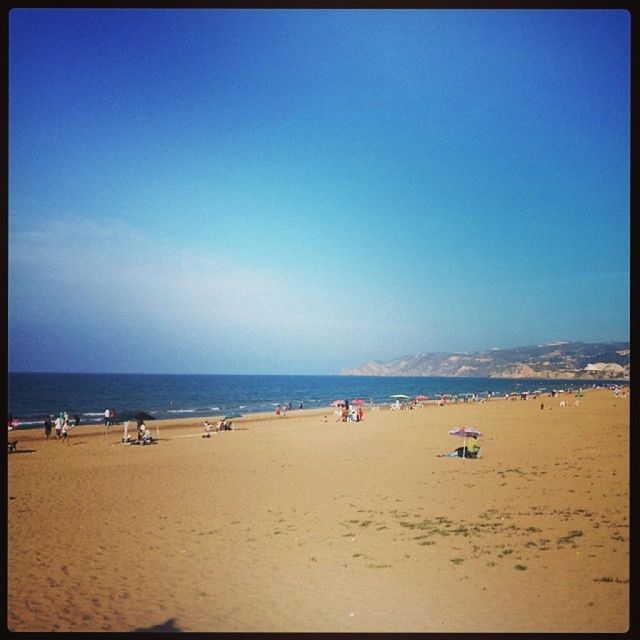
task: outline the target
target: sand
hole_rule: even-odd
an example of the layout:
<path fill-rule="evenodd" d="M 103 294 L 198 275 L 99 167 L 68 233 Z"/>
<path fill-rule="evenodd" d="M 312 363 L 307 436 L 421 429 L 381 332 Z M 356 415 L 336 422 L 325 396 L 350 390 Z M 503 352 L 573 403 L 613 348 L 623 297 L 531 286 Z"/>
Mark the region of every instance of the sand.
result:
<path fill-rule="evenodd" d="M 119 445 L 122 426 L 113 427 L 106 439 L 103 427 L 74 428 L 68 445 L 44 440 L 42 430 L 11 432 L 19 451 L 8 455 L 8 627 L 15 631 L 89 631 L 444 632 L 625 632 L 629 624 L 629 398 L 615 398 L 610 390 L 593 390 L 562 408 L 558 397 L 523 401 L 502 400 L 400 411 L 365 411 L 364 423 L 337 423 L 331 411 L 292 411 L 286 417 L 246 416 L 235 421 L 236 430 L 200 438 L 202 420 L 150 423 L 159 442 L 147 447 Z M 481 429 L 482 458 L 467 460 L 438 457 L 461 443 L 447 431 L 464 423 Z"/>

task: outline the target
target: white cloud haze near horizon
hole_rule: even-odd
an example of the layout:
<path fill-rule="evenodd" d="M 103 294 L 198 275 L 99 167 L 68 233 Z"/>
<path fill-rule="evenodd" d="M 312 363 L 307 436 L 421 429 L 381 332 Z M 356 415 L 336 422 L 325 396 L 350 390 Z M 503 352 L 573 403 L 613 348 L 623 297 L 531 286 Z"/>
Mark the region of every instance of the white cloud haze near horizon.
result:
<path fill-rule="evenodd" d="M 468 338 L 461 348 L 451 336 L 457 329 L 453 315 L 480 302 L 481 297 L 470 288 L 460 287 L 461 301 L 457 292 L 435 291 L 434 302 L 445 300 L 447 309 L 440 309 L 450 328 L 440 339 L 434 326 L 437 312 L 423 322 L 408 293 L 399 289 L 393 318 L 379 300 L 395 293 L 384 289 L 347 287 L 330 292 L 291 273 L 252 269 L 239 263 L 232 246 L 215 245 L 209 254 L 150 234 L 121 219 L 92 219 L 88 217 L 47 220 L 39 229 L 12 233 L 9 267 L 11 272 L 10 341 L 32 340 L 29 362 L 14 361 L 12 370 L 94 371 L 166 373 L 331 373 L 372 360 L 389 360 L 406 354 L 430 351 L 473 351 L 496 346 L 479 337 L 477 346 Z M 548 284 L 530 282 L 531 296 L 540 296 Z M 542 342 L 574 338 L 561 333 L 541 337 Z M 477 309 L 478 328 L 487 319 L 487 310 Z M 501 348 L 533 344 L 537 341 L 497 345 Z M 74 331 L 77 341 L 57 339 Z M 625 277 L 616 273 L 600 275 L 604 278 Z M 96 364 L 95 353 L 104 355 Z M 460 335 L 466 335 L 460 322 Z"/>

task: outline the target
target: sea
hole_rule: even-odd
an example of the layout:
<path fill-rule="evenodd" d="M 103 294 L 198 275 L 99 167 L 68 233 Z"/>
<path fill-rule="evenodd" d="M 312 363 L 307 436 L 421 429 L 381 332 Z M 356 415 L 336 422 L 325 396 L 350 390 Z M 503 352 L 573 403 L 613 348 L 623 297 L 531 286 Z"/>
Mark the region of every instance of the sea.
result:
<path fill-rule="evenodd" d="M 18 420 L 20 428 L 40 428 L 45 420 L 65 411 L 71 416 L 79 415 L 81 424 L 101 424 L 105 409 L 115 409 L 116 414 L 132 411 L 144 411 L 159 419 L 246 414 L 273 411 L 278 403 L 296 410 L 329 407 L 334 400 L 363 399 L 367 405 L 382 405 L 394 403 L 392 396 L 402 394 L 412 398 L 422 394 L 433 400 L 447 394 L 453 398 L 468 394 L 503 396 L 510 393 L 565 391 L 594 386 L 592 382 L 569 380 L 507 379 L 460 377 L 389 377 L 367 376 L 269 375 L 221 375 L 30 373 L 8 373 L 8 414 Z"/>

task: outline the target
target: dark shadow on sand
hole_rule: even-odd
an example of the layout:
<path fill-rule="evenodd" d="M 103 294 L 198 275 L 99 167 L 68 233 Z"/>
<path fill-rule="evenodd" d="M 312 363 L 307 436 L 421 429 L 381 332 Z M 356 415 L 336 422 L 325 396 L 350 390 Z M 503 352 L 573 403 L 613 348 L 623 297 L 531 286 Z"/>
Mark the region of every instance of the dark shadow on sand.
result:
<path fill-rule="evenodd" d="M 142 633 L 146 632 L 151 633 L 162 633 L 181 632 L 182 630 L 176 626 L 175 622 L 175 618 L 171 618 L 162 623 L 156 625 L 144 628 L 140 628 L 134 629 L 134 632 L 138 632 Z"/>

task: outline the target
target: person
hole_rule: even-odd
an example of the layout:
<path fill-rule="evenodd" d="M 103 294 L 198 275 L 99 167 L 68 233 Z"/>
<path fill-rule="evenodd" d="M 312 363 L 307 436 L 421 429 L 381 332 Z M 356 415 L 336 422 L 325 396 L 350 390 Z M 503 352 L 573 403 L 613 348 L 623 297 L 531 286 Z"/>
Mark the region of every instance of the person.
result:
<path fill-rule="evenodd" d="M 51 421 L 47 418 L 44 422 L 44 430 L 45 438 L 48 440 L 51 434 L 53 425 L 52 425 Z"/>
<path fill-rule="evenodd" d="M 78 414 L 75 414 L 74 417 L 74 426 L 79 426 L 80 422 L 80 418 Z"/>
<path fill-rule="evenodd" d="M 361 406 L 357 408 L 357 418 L 358 422 L 359 422 L 363 420 L 363 410 Z"/>
<path fill-rule="evenodd" d="M 544 403 L 541 403 L 540 408 L 542 410 L 544 410 Z"/>
<path fill-rule="evenodd" d="M 60 440 L 62 429 L 62 420 L 59 414 L 56 418 L 54 426 L 55 426 L 56 438 Z"/>
<path fill-rule="evenodd" d="M 202 437 L 209 438 L 211 434 L 214 430 L 213 426 L 207 421 L 209 420 L 205 420 L 204 425 L 204 433 Z"/>
<path fill-rule="evenodd" d="M 303 408 L 303 403 L 301 400 L 299 407 L 300 410 L 303 410 L 304 406 Z"/>
<path fill-rule="evenodd" d="M 466 452 L 464 451 L 465 447 L 458 447 L 458 457 L 477 458 L 480 447 L 477 441 L 477 435 L 473 434 L 468 438 L 466 440 Z"/>
<path fill-rule="evenodd" d="M 70 426 L 69 421 L 65 420 L 62 425 L 61 430 L 61 442 L 65 442 L 68 443 L 69 432 Z"/>
<path fill-rule="evenodd" d="M 152 441 L 152 437 L 150 431 L 146 427 L 146 425 L 142 422 L 139 429 L 138 438 L 139 441 L 142 445 L 150 443 Z"/>
<path fill-rule="evenodd" d="M 105 427 L 110 425 L 110 409 L 106 408 L 104 412 L 104 423 Z"/>

